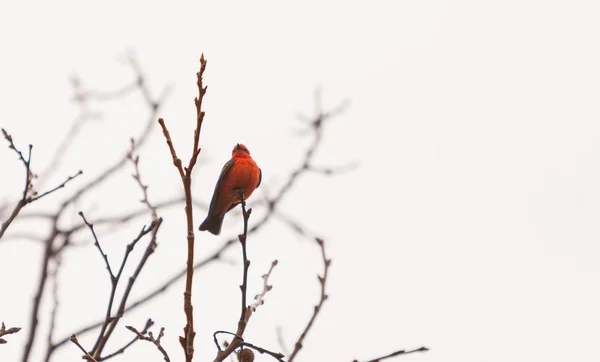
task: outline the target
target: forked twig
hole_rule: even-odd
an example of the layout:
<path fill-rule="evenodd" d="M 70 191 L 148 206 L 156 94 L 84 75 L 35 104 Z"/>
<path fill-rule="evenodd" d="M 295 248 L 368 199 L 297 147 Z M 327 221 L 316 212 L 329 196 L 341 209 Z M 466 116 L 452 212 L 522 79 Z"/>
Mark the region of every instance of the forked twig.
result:
<path fill-rule="evenodd" d="M 138 339 L 148 341 L 154 344 L 161 353 L 163 357 L 166 362 L 170 362 L 170 359 L 166 351 L 161 344 L 161 340 L 164 335 L 164 327 L 161 327 L 158 338 L 154 337 L 152 332 L 149 331 L 147 337 L 145 334 L 138 331 L 134 327 L 130 326 L 126 326 L 126 328 L 136 334 Z"/>
<path fill-rule="evenodd" d="M 0 332 L 0 337 L 4 336 L 5 335 L 14 334 L 20 331 L 22 329 L 19 327 L 13 327 L 6 329 L 4 322 L 1 323 Z M 0 344 L 6 344 L 7 342 L 4 338 L 0 338 Z"/>
<path fill-rule="evenodd" d="M 111 353 L 101 358 L 100 358 L 98 362 L 103 361 L 105 361 L 111 358 L 120 354 L 124 353 L 126 349 L 136 342 L 136 341 L 140 339 L 136 336 L 129 342 L 125 345 L 114 352 Z M 139 333 L 146 334 L 148 330 L 154 323 L 152 319 L 148 319 L 145 324 L 144 329 Z"/>
<path fill-rule="evenodd" d="M 31 171 L 31 165 L 32 145 L 29 145 L 29 150 L 27 160 L 24 157 L 21 151 L 17 149 L 14 144 L 12 136 L 4 129 L 1 129 L 5 139 L 9 142 L 9 148 L 15 151 L 22 162 L 26 170 L 26 177 L 25 186 L 21 198 L 17 203 L 7 220 L 0 225 L 0 240 L 12 222 L 13 222 L 23 207 L 44 197 L 64 187 L 67 183 L 81 174 L 83 174 L 81 170 L 73 176 L 69 176 L 66 181 L 54 188 L 41 194 L 37 194 L 33 190 L 32 180 L 37 176 Z"/>
<path fill-rule="evenodd" d="M 323 303 L 327 300 L 326 287 L 328 272 L 331 262 L 326 256 L 324 245 L 324 241 L 316 237 L 315 241 L 319 244 L 321 251 L 323 261 L 324 265 L 324 271 L 323 276 L 318 275 L 318 279 L 321 287 L 321 292 L 320 299 L 318 303 L 314 308 L 313 314 L 311 318 L 295 344 L 294 349 L 287 362 L 292 362 L 302 347 L 302 344 L 304 339 L 311 328 L 322 307 Z"/>

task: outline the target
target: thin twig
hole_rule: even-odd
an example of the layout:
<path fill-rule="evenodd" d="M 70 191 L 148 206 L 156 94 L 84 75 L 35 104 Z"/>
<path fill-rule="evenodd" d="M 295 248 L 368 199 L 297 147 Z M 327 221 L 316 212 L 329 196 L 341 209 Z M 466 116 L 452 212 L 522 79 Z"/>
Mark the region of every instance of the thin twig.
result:
<path fill-rule="evenodd" d="M 137 183 L 140 187 L 142 191 L 143 195 L 141 202 L 146 205 L 146 206 L 150 211 L 152 216 L 152 220 L 158 220 L 157 208 L 149 201 L 148 194 L 148 185 L 146 185 L 142 182 L 139 167 L 139 156 L 134 157 L 135 145 L 135 141 L 131 138 L 131 146 L 130 150 L 128 154 L 128 159 L 133 163 L 135 172 L 133 176 Z"/>
<path fill-rule="evenodd" d="M 119 321 L 124 314 L 127 300 L 135 282 L 146 262 L 157 246 L 156 239 L 158 230 L 162 222 L 162 217 L 155 221 L 153 221 L 148 227 L 144 227 L 133 242 L 127 245 L 126 251 L 120 268 L 114 280 L 106 316 L 107 316 L 103 325 L 102 330 L 94 347 L 92 353 L 95 358 L 100 358 L 102 351 L 111 335 L 115 329 Z M 120 302 L 119 307 L 114 317 L 111 317 L 112 302 L 114 299 L 117 285 L 123 271 L 129 255 L 138 241 L 151 231 L 152 237 L 136 269 L 133 274 L 129 279 L 127 285 Z"/>
<path fill-rule="evenodd" d="M 250 306 L 253 312 L 255 312 L 257 307 L 263 305 L 264 303 L 264 298 L 267 293 L 268 292 L 272 289 L 272 285 L 269 285 L 268 282 L 271 273 L 278 262 L 279 261 L 275 260 L 271 263 L 271 265 L 268 272 L 262 276 L 263 282 L 263 289 L 260 293 L 255 296 L 255 302 Z"/>
<path fill-rule="evenodd" d="M 240 337 L 242 337 L 248 320 L 250 311 L 253 311 L 247 304 L 247 288 L 248 270 L 250 265 L 250 261 L 247 256 L 247 247 L 248 221 L 252 211 L 251 208 L 246 211 L 246 202 L 244 199 L 244 189 L 238 189 L 238 196 L 241 203 L 242 214 L 243 216 L 243 233 L 238 236 L 242 249 L 243 263 L 243 278 L 242 285 L 240 285 L 241 293 L 241 312 L 238 324 L 238 333 L 235 333 Z"/>
<path fill-rule="evenodd" d="M 240 286 L 241 292 L 241 302 L 242 308 L 237 330 L 235 334 L 230 332 L 222 331 L 215 332 L 213 337 L 218 349 L 217 355 L 214 362 L 221 362 L 226 358 L 234 351 L 238 348 L 246 346 L 255 349 L 261 353 L 266 353 L 281 361 L 284 355 L 280 353 L 275 353 L 263 348 L 256 346 L 244 341 L 243 336 L 245 330 L 248 322 L 255 308 L 262 303 L 264 295 L 272 288 L 268 284 L 268 278 L 277 262 L 276 260 L 272 262 L 269 272 L 263 276 L 264 283 L 263 292 L 256 297 L 257 302 L 251 306 L 247 305 L 247 287 L 248 269 L 250 265 L 250 261 L 247 256 L 247 250 L 246 246 L 248 231 L 248 222 L 252 209 L 246 209 L 246 202 L 244 199 L 244 189 L 237 189 L 238 195 L 241 205 L 243 220 L 244 224 L 243 233 L 237 236 L 242 248 L 243 266 L 243 280 Z M 233 335 L 234 337 L 230 344 L 227 346 L 225 350 L 221 350 L 216 337 L 220 333 L 225 333 Z"/>
<path fill-rule="evenodd" d="M 28 203 L 35 201 L 36 201 L 56 191 L 61 188 L 64 188 L 67 183 L 74 179 L 78 176 L 82 174 L 83 172 L 84 171 L 80 170 L 74 175 L 68 177 L 64 182 L 52 189 L 41 194 L 31 197 L 31 199 Z"/>
<path fill-rule="evenodd" d="M 107 310 L 105 320 L 100 333 L 92 351 L 92 353 L 95 357 L 100 358 L 100 354 L 103 348 L 115 327 L 120 317 L 124 312 L 124 303 L 128 296 L 128 290 L 124 295 L 121 304 L 122 310 L 115 318 L 111 317 L 112 307 L 114 300 L 117 287 L 129 255 L 133 250 L 138 241 L 146 234 L 153 232 L 153 240 L 155 240 L 157 230 L 160 224 L 156 209 L 151 203 L 148 198 L 147 189 L 148 186 L 143 184 L 138 165 L 139 161 L 139 157 L 133 157 L 133 153 L 135 148 L 135 144 L 133 139 L 131 139 L 131 147 L 127 157 L 130 160 L 134 163 L 135 171 L 134 177 L 137 183 L 141 188 L 143 196 L 143 202 L 150 209 L 152 216 L 152 224 L 147 228 L 144 226 L 132 243 L 127 246 L 120 268 L 116 276 L 112 272 L 106 256 L 102 251 L 95 235 L 96 245 L 105 259 L 110 274 L 112 286 Z M 151 248 L 150 255 L 153 251 L 155 247 L 151 242 L 148 247 Z M 130 286 L 133 285 L 130 278 Z M 107 333 L 105 334 L 106 330 L 110 325 Z M 85 219 L 84 217 L 84 222 L 89 225 Z M 90 227 L 93 233 L 93 228 L 91 225 Z"/>
<path fill-rule="evenodd" d="M 148 331 L 148 336 L 145 335 L 145 333 L 141 333 L 131 326 L 126 326 L 126 328 L 136 334 L 138 339 L 148 341 L 154 344 L 161 353 L 163 357 L 166 362 L 170 362 L 170 359 L 167 353 L 160 343 L 161 338 L 164 336 L 164 327 L 161 327 L 158 338 L 154 338 L 153 333 Z"/>
<path fill-rule="evenodd" d="M 18 332 L 22 329 L 19 327 L 13 327 L 6 329 L 4 322 L 1 323 L 0 332 L 0 337 L 4 336 L 5 335 L 13 334 Z M 5 339 L 1 338 L 0 339 L 0 344 L 6 344 L 7 342 Z"/>
<path fill-rule="evenodd" d="M 181 178 L 185 194 L 186 205 L 185 209 L 187 225 L 187 237 L 188 251 L 186 275 L 186 285 L 184 295 L 184 310 L 186 317 L 186 325 L 184 328 L 184 335 L 179 338 L 180 342 L 185 354 L 186 362 L 192 362 L 194 351 L 194 342 L 195 335 L 193 319 L 192 290 L 194 266 L 194 252 L 195 238 L 193 220 L 193 207 L 191 186 L 192 182 L 192 172 L 197 161 L 198 156 L 201 150 L 199 146 L 200 136 L 203 121 L 205 113 L 202 109 L 202 102 L 207 89 L 203 84 L 203 76 L 207 63 L 202 53 L 200 60 L 200 69 L 197 74 L 198 97 L 195 98 L 196 114 L 196 128 L 194 132 L 194 138 L 192 154 L 187 167 L 183 168 L 181 159 L 177 155 L 168 130 L 163 119 L 159 119 L 158 121 L 162 129 L 175 166 Z"/>
<path fill-rule="evenodd" d="M 323 276 L 318 275 L 318 279 L 321 287 L 321 292 L 320 299 L 318 303 L 314 308 L 313 314 L 311 318 L 295 344 L 294 350 L 290 356 L 288 362 L 292 362 L 299 351 L 302 347 L 302 344 L 304 339 L 311 328 L 322 307 L 323 304 L 328 297 L 326 293 L 326 284 L 328 273 L 329 268 L 331 263 L 331 259 L 327 259 L 324 246 L 324 241 L 316 237 L 315 241 L 319 244 L 321 251 L 323 261 L 324 265 L 324 269 Z"/>
<path fill-rule="evenodd" d="M 32 189 L 31 182 L 34 176 L 30 169 L 32 146 L 33 145 L 29 145 L 29 151 L 27 160 L 25 160 L 21 151 L 17 149 L 13 142 L 12 136 L 3 128 L 1 130 L 5 138 L 9 144 L 9 148 L 15 151 L 23 163 L 26 170 L 26 175 L 25 186 L 22 195 L 21 199 L 20 199 L 7 220 L 0 225 L 0 239 L 1 239 L 8 227 L 13 221 L 16 217 L 20 211 L 27 203 L 28 195 Z"/>
<path fill-rule="evenodd" d="M 277 352 L 273 352 L 264 348 L 257 346 L 247 342 L 243 342 L 242 346 L 254 349 L 262 354 L 266 354 L 269 355 L 279 361 L 284 362 L 286 362 L 282 359 L 285 357 L 283 353 Z"/>
<path fill-rule="evenodd" d="M 81 357 L 91 362 L 96 362 L 98 361 L 85 350 L 85 349 L 79 342 L 76 335 L 74 334 L 72 334 L 70 338 L 70 341 L 74 343 L 84 354 L 85 355 Z"/>
<path fill-rule="evenodd" d="M 114 281 L 115 277 L 113 273 L 107 256 L 104 252 L 100 244 L 94 229 L 94 225 L 88 222 L 84 215 L 82 211 L 78 213 L 81 218 L 82 218 L 83 222 L 87 225 L 91 232 L 95 241 L 93 246 L 96 246 L 104 260 L 105 264 L 110 276 L 111 282 L 114 283 Z"/>
<path fill-rule="evenodd" d="M 241 346 L 244 341 L 243 336 L 246 326 L 252 313 L 252 308 L 246 304 L 247 294 L 247 279 L 250 262 L 247 257 L 246 243 L 248 232 L 248 222 L 252 209 L 246 210 L 246 202 L 244 198 L 244 189 L 238 189 L 237 191 L 241 206 L 244 226 L 243 227 L 243 233 L 238 235 L 238 239 L 242 248 L 243 268 L 243 273 L 242 284 L 240 285 L 241 295 L 241 312 L 236 333 L 235 332 L 236 339 L 235 337 L 223 352 L 219 349 L 214 362 L 222 362 L 226 358 L 234 351 Z"/>
<path fill-rule="evenodd" d="M 66 181 L 54 188 L 41 194 L 37 194 L 33 191 L 32 180 L 36 177 L 31 170 L 30 165 L 31 165 L 32 145 L 29 145 L 29 151 L 27 160 L 24 159 L 22 152 L 18 150 L 14 144 L 12 136 L 4 129 L 2 130 L 4 137 L 9 143 L 9 148 L 15 151 L 24 165 L 26 170 L 26 177 L 25 186 L 21 198 L 15 206 L 9 217 L 0 227 L 0 240 L 12 222 L 13 222 L 23 207 L 44 197 L 64 187 L 67 183 L 81 174 L 83 174 L 81 170 L 73 176 L 68 177 Z"/>
<path fill-rule="evenodd" d="M 115 356 L 116 356 L 125 352 L 125 350 L 138 340 L 140 340 L 139 339 L 136 335 L 136 337 L 132 339 L 132 340 L 122 347 L 114 352 L 107 355 L 99 359 L 99 362 L 107 360 Z M 152 319 L 148 319 L 144 328 L 140 333 L 145 334 L 148 330 L 154 323 Z"/>
<path fill-rule="evenodd" d="M 411 350 L 400 350 L 384 356 L 366 361 L 367 362 L 379 362 L 385 359 L 386 359 L 402 355 L 404 355 L 417 352 L 425 352 L 429 350 L 428 348 L 423 346 L 417 349 Z M 356 358 L 353 362 L 359 362 Z"/>

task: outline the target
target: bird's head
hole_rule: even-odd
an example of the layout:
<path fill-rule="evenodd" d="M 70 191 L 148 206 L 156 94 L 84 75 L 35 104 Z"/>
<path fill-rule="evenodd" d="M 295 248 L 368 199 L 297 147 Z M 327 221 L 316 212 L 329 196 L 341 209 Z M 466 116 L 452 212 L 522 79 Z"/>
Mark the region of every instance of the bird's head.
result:
<path fill-rule="evenodd" d="M 235 145 L 232 151 L 232 157 L 250 157 L 250 153 L 246 146 L 242 144 L 239 143 Z"/>

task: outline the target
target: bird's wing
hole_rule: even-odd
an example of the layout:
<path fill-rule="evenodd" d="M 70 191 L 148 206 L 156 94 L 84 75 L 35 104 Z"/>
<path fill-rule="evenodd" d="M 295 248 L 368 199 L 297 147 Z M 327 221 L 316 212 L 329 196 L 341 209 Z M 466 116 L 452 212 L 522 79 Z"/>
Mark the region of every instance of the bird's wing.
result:
<path fill-rule="evenodd" d="M 256 187 L 257 189 L 260 185 L 262 180 L 262 171 L 259 167 L 259 178 L 258 183 Z"/>
<path fill-rule="evenodd" d="M 235 159 L 232 158 L 224 165 L 220 174 L 214 190 L 213 194 L 209 208 L 209 215 L 213 209 L 214 211 L 213 207 L 217 205 L 218 201 L 219 192 L 219 188 L 225 178 L 233 165 L 235 163 Z"/>

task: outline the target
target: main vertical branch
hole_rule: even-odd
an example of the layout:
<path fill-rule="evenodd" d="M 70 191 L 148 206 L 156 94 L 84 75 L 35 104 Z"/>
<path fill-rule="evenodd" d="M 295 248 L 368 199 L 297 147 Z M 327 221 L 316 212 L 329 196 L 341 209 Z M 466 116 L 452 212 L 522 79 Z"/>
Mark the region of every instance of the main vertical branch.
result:
<path fill-rule="evenodd" d="M 184 335 L 179 338 L 181 344 L 184 350 L 186 362 L 191 362 L 193 359 L 195 334 L 193 320 L 192 290 L 194 266 L 194 249 L 195 239 L 193 217 L 193 208 L 191 188 L 192 180 L 192 172 L 201 149 L 199 145 L 201 128 L 205 114 L 202 110 L 202 101 L 207 89 L 203 84 L 203 75 L 207 63 L 202 53 L 200 60 L 200 69 L 197 73 L 197 84 L 199 93 L 195 100 L 195 104 L 197 113 L 192 154 L 187 167 L 183 167 L 182 161 L 178 158 L 168 130 L 162 118 L 158 120 L 161 127 L 173 159 L 173 162 L 181 177 L 185 194 L 185 200 L 186 204 L 185 209 L 187 224 L 187 235 L 188 251 L 186 275 L 186 286 L 184 294 L 184 310 L 187 322 L 184 328 Z"/>

